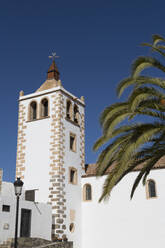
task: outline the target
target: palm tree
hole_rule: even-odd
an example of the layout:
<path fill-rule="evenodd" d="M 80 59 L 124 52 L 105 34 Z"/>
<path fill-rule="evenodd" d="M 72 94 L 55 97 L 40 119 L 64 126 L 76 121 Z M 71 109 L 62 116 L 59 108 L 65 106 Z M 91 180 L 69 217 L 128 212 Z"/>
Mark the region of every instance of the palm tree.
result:
<path fill-rule="evenodd" d="M 131 76 L 121 81 L 117 88 L 117 93 L 120 98 L 125 89 L 131 86 L 130 94 L 124 102 L 118 102 L 107 107 L 101 115 L 100 122 L 102 129 L 102 135 L 96 142 L 94 146 L 94 150 L 98 150 L 101 146 L 106 145 L 102 152 L 100 154 L 97 161 L 97 176 L 101 176 L 105 174 L 105 172 L 110 171 L 107 176 L 103 187 L 103 191 L 99 201 L 106 200 L 110 195 L 111 191 L 115 185 L 117 185 L 121 179 L 140 165 L 140 171 L 133 185 L 130 197 L 132 198 L 136 188 L 141 180 L 145 184 L 147 176 L 154 165 L 161 157 L 165 155 L 165 79 L 158 77 L 141 76 L 141 72 L 146 68 L 153 67 L 165 73 L 165 66 L 157 59 L 152 56 L 148 57 L 140 57 L 136 59 L 132 66 Z M 143 45 L 151 48 L 153 53 L 155 52 L 165 58 L 165 39 L 158 35 L 153 35 L 153 40 L 152 44 L 144 43 Z M 145 115 L 145 121 L 138 122 L 140 117 Z"/>

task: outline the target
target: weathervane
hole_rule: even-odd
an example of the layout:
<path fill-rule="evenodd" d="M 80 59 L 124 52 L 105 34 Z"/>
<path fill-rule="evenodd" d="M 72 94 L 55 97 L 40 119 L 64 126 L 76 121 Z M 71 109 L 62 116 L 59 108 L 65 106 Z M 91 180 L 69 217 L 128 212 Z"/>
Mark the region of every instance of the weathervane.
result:
<path fill-rule="evenodd" d="M 48 57 L 54 61 L 55 61 L 55 58 L 59 58 L 60 57 L 55 54 L 57 53 L 52 53 L 52 55 L 48 56 Z"/>

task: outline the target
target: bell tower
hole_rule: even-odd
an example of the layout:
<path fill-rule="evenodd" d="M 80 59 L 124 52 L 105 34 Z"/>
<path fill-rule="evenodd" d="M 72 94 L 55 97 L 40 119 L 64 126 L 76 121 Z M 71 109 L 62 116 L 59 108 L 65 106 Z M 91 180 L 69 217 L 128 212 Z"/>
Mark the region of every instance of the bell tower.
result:
<path fill-rule="evenodd" d="M 19 100 L 18 127 L 17 154 L 16 169 L 16 176 L 21 178 L 24 182 L 25 188 L 29 190 L 35 190 L 35 201 L 49 203 L 52 207 L 52 239 L 59 238 L 63 238 L 66 236 L 69 240 L 73 241 L 76 248 L 81 248 L 81 173 L 84 168 L 84 106 L 84 97 L 78 98 L 63 88 L 60 78 L 60 74 L 55 62 L 56 55 L 50 56 L 53 60 L 49 68 L 46 81 L 42 84 L 38 90 L 31 94 L 25 95 L 21 90 Z"/>

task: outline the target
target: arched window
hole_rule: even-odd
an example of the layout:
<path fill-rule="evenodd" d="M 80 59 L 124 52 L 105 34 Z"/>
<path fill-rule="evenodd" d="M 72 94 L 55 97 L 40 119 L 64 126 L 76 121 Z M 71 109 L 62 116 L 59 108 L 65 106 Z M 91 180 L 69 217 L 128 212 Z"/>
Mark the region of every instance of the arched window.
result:
<path fill-rule="evenodd" d="M 66 117 L 71 120 L 72 118 L 72 106 L 71 101 L 67 100 L 66 107 Z"/>
<path fill-rule="evenodd" d="M 85 184 L 83 187 L 83 200 L 86 201 L 91 201 L 92 199 L 92 188 L 90 184 Z"/>
<path fill-rule="evenodd" d="M 36 120 L 37 118 L 37 104 L 34 100 L 32 103 L 31 101 L 30 108 L 29 112 L 30 110 L 29 119 L 30 120 Z"/>
<path fill-rule="evenodd" d="M 74 105 L 74 122 L 78 124 L 79 122 L 79 113 L 78 106 L 76 105 Z"/>
<path fill-rule="evenodd" d="M 150 180 L 147 181 L 147 194 L 148 198 L 151 198 L 156 197 L 156 186 L 155 181 L 150 179 Z"/>
<path fill-rule="evenodd" d="M 48 115 L 48 101 L 45 97 L 41 102 L 41 115 L 39 116 L 43 117 L 47 117 Z"/>

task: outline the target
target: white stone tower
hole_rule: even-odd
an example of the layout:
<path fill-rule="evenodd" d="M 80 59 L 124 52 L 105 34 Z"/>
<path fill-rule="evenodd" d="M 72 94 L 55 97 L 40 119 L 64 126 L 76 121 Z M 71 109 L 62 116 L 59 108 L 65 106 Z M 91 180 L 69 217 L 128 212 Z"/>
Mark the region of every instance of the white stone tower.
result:
<path fill-rule="evenodd" d="M 17 153 L 16 172 L 16 176 L 21 178 L 24 182 L 25 188 L 29 190 L 35 190 L 35 202 L 49 202 L 52 206 L 52 238 L 58 237 L 61 238 L 66 235 L 68 239 L 73 241 L 75 248 L 81 248 L 81 172 L 84 167 L 84 98 L 82 97 L 79 99 L 64 89 L 59 78 L 59 72 L 53 58 L 53 61 L 47 73 L 47 79 L 35 93 L 24 95 L 23 91 L 20 92 L 19 103 L 18 130 Z"/>

